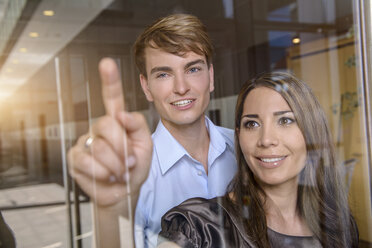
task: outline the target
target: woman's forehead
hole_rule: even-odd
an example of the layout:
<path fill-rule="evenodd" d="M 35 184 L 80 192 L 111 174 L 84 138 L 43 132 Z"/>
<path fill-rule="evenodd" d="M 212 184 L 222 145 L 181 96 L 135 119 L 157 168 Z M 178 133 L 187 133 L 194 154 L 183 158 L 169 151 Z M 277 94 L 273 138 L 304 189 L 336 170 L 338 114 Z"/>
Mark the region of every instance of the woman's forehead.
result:
<path fill-rule="evenodd" d="M 259 87 L 250 91 L 245 99 L 244 104 L 243 112 L 251 112 L 257 114 L 257 113 L 274 112 L 288 110 L 292 110 L 288 104 L 281 94 L 274 90 L 270 88 L 266 87 Z"/>

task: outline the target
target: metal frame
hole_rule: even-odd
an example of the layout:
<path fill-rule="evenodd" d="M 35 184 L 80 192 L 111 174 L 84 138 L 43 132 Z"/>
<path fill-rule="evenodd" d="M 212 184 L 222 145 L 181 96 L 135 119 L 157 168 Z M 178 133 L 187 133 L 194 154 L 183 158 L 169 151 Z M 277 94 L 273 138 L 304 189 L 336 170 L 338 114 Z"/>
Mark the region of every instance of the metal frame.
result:
<path fill-rule="evenodd" d="M 363 98 L 365 122 L 366 146 L 367 158 L 369 173 L 370 195 L 371 213 L 372 211 L 372 142 L 372 96 L 371 92 L 372 88 L 371 71 L 371 60 L 370 56 L 371 52 L 372 52 L 368 46 L 367 42 L 371 35 L 372 21 L 371 14 L 371 5 L 370 1 L 356 0 L 354 3 L 355 13 L 355 17 L 356 31 L 357 37 L 356 41 L 358 45 L 360 57 L 358 61 L 360 65 L 359 70 L 360 79 L 362 83 L 363 91 Z"/>

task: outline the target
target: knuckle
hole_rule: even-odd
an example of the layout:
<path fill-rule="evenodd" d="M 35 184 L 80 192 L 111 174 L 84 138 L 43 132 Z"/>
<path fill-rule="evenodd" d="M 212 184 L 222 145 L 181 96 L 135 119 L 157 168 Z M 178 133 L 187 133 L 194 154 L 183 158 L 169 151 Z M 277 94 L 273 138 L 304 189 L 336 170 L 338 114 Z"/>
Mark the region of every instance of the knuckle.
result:
<path fill-rule="evenodd" d="M 92 148 L 93 154 L 97 155 L 98 154 L 105 153 L 107 151 L 107 147 L 104 141 L 100 138 L 96 138 L 92 144 Z"/>
<path fill-rule="evenodd" d="M 87 168 L 91 165 L 92 161 L 91 157 L 89 155 L 82 152 L 80 152 L 75 155 L 73 160 L 70 166 L 70 171 L 76 171 L 76 170 L 80 171 L 84 171 L 84 168 Z"/>
<path fill-rule="evenodd" d="M 132 115 L 135 120 L 140 123 L 141 123 L 141 125 L 144 123 L 146 123 L 146 119 L 144 115 L 141 113 L 136 112 L 132 112 Z"/>
<path fill-rule="evenodd" d="M 140 121 L 146 121 L 145 116 L 141 113 L 137 113 L 138 117 Z"/>
<path fill-rule="evenodd" d="M 71 148 L 70 148 L 67 154 L 68 163 L 68 167 L 72 167 L 74 164 L 76 159 L 77 153 L 78 155 L 77 151 L 77 147 L 75 146 Z"/>
<path fill-rule="evenodd" d="M 92 160 L 91 156 L 88 155 L 84 153 L 80 153 L 78 157 L 77 155 L 76 162 L 76 166 L 73 167 L 79 168 L 84 167 L 82 168 L 90 166 L 92 164 Z"/>
<path fill-rule="evenodd" d="M 74 148 L 78 146 L 78 144 L 84 144 L 88 136 L 88 134 L 83 134 L 85 135 L 82 135 L 79 137 L 77 143 L 71 148 Z"/>
<path fill-rule="evenodd" d="M 107 116 L 100 117 L 94 125 L 95 128 L 93 129 L 98 130 L 104 130 L 111 126 L 112 124 L 111 125 L 112 121 L 112 118 L 111 117 L 106 115 Z"/>

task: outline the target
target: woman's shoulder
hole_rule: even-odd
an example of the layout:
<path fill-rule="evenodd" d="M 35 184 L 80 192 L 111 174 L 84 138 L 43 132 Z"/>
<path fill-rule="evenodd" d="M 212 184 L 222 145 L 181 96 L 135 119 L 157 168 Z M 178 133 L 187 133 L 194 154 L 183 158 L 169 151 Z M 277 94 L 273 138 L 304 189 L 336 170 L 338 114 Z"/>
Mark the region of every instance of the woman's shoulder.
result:
<path fill-rule="evenodd" d="M 206 219 L 215 220 L 213 215 L 221 215 L 223 210 L 221 203 L 224 199 L 221 197 L 214 198 L 210 199 L 200 198 L 202 197 L 197 197 L 195 198 L 191 198 L 174 207 L 165 213 L 165 214 L 162 219 L 166 219 L 175 215 L 182 215 L 186 214 L 189 216 L 190 214 L 199 215 L 206 215 L 209 217 Z"/>
<path fill-rule="evenodd" d="M 251 247 L 250 242 L 242 230 L 237 223 L 236 218 L 232 217 L 225 207 L 225 197 L 219 197 L 214 199 L 194 198 L 184 201 L 184 202 L 168 211 L 162 218 L 161 226 L 162 230 L 160 233 L 158 242 L 169 241 L 176 243 L 182 247 L 202 247 L 204 243 L 209 245 L 205 247 Z"/>
<path fill-rule="evenodd" d="M 207 240 L 209 235 L 205 232 L 209 227 L 218 225 L 219 214 L 221 213 L 219 206 L 216 203 L 216 199 L 191 198 L 174 207 L 164 214 L 161 221 L 161 231 L 158 238 L 158 244 L 159 244 L 165 241 L 170 241 L 175 243 L 182 247 L 200 247 L 201 243 Z M 208 241 L 213 242 L 213 239 Z"/>

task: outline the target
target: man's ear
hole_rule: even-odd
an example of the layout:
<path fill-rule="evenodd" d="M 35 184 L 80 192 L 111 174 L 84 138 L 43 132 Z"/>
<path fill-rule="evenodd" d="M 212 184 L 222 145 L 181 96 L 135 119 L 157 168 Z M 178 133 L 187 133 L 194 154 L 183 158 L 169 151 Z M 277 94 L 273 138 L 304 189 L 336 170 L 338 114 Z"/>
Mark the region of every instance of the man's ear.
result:
<path fill-rule="evenodd" d="M 153 102 L 153 98 L 150 90 L 148 86 L 148 81 L 146 77 L 142 74 L 140 74 L 140 80 L 142 89 L 146 97 L 149 102 Z"/>
<path fill-rule="evenodd" d="M 212 62 L 209 67 L 209 71 L 210 83 L 210 92 L 213 92 L 214 90 L 214 70 Z"/>

